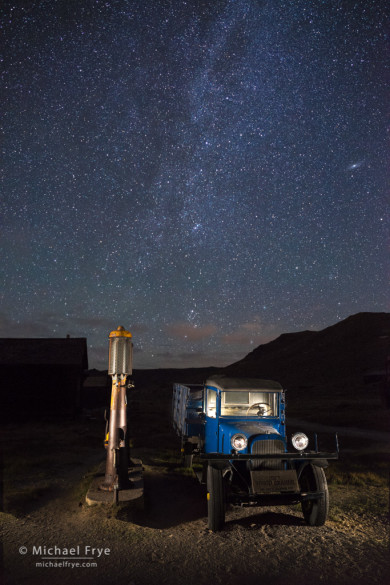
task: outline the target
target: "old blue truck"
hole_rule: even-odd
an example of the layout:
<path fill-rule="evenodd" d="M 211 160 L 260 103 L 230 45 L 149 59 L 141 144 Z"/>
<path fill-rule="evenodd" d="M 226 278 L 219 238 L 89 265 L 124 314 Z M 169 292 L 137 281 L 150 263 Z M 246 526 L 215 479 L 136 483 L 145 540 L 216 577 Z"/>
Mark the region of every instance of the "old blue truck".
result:
<path fill-rule="evenodd" d="M 328 465 L 328 460 L 337 459 L 339 454 L 337 434 L 335 438 L 335 451 L 319 452 L 316 434 L 313 446 L 309 444 L 309 438 L 302 432 L 297 432 L 288 440 L 286 432 L 285 407 L 285 392 L 279 383 L 271 380 L 236 378 L 216 375 L 211 377 L 202 385 L 174 384 L 172 404 L 173 427 L 181 439 L 181 448 L 186 466 L 191 466 L 194 454 L 204 463 L 202 478 L 207 485 L 208 527 L 213 531 L 221 531 L 225 522 L 225 512 L 228 504 L 244 506 L 259 506 L 301 503 L 304 520 L 311 526 L 322 526 L 328 516 L 329 498 L 326 478 L 324 470 Z"/>

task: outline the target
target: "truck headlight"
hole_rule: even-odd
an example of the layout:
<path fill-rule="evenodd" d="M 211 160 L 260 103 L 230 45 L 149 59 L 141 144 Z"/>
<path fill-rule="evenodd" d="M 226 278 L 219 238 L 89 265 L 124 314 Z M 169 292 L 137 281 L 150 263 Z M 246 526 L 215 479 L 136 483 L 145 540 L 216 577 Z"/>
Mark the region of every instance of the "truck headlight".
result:
<path fill-rule="evenodd" d="M 295 448 L 299 451 L 303 451 L 308 446 L 309 440 L 307 436 L 302 432 L 296 432 L 292 437 L 292 443 L 294 447 Z"/>
<path fill-rule="evenodd" d="M 247 439 L 244 435 L 240 434 L 236 434 L 232 436 L 231 440 L 231 444 L 234 449 L 238 451 L 240 451 L 246 448 L 248 443 Z"/>

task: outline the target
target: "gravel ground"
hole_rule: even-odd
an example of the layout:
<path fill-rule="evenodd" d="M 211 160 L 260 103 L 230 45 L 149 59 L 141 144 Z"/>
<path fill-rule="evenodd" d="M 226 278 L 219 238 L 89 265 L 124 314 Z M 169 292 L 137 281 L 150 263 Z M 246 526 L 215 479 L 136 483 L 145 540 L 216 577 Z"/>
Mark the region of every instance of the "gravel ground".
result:
<path fill-rule="evenodd" d="M 312 585 L 316 582 L 335 585 L 386 585 L 390 582 L 389 527 L 386 517 L 346 513 L 320 528 L 305 526 L 299 507 L 245 508 L 228 509 L 226 527 L 222 532 L 214 533 L 207 530 L 206 489 L 193 477 L 182 473 L 168 465 L 157 464 L 146 451 L 137 453 L 144 461 L 145 497 L 145 510 L 136 512 L 122 507 L 89 507 L 85 505 L 85 490 L 92 476 L 85 474 L 96 468 L 97 458 L 95 452 L 83 464 L 61 467 L 52 478 L 53 489 L 32 503 L 27 512 L 16 516 L 6 513 L 0 514 L 3 546 L 3 567 L 0 581 L 2 585 L 68 584 L 173 585 L 204 585 L 215 584 L 234 585 L 268 583 L 275 585 Z M 335 493 L 339 510 L 351 495 L 348 490 L 338 489 Z"/>

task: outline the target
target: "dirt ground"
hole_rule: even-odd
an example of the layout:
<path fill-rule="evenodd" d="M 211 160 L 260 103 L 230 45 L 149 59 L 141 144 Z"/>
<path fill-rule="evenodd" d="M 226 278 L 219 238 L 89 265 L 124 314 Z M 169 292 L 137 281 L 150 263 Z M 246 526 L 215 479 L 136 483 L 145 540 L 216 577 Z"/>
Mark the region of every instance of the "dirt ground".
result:
<path fill-rule="evenodd" d="M 234 585 L 268 583 L 275 585 L 312 585 L 317 582 L 327 585 L 388 585 L 390 581 L 389 530 L 387 514 L 359 513 L 344 504 L 357 495 L 344 486 L 330 487 L 331 502 L 341 513 L 333 514 L 323 528 L 305 526 L 299 507 L 245 508 L 232 508 L 228 510 L 225 530 L 216 534 L 207 529 L 206 489 L 195 477 L 165 458 L 156 457 L 156 449 L 134 449 L 133 454 L 144 461 L 145 503 L 144 510 L 134 511 L 125 507 L 88 507 L 85 503 L 85 494 L 97 465 L 104 455 L 94 444 L 94 431 L 79 428 L 80 453 L 60 460 L 56 466 L 50 465 L 50 457 L 40 458 L 41 477 L 34 466 L 30 470 L 26 462 L 25 484 L 33 481 L 35 488 L 42 480 L 42 490 L 22 506 L 15 504 L 1 514 L 2 550 L 3 565 L 0 581 L 2 585 L 70 584 L 171 585 Z M 362 486 L 363 494 L 375 490 L 374 486 Z M 65 442 L 55 446 L 66 450 Z M 57 560 L 65 555 L 67 560 Z"/>

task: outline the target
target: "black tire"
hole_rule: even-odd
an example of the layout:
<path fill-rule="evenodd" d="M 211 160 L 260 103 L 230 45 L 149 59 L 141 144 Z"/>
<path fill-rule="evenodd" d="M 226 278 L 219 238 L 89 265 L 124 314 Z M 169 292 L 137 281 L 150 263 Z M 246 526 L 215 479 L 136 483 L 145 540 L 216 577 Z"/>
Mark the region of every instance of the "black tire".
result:
<path fill-rule="evenodd" d="M 187 468 L 192 468 L 193 458 L 193 454 L 185 454 L 184 457 L 184 466 Z"/>
<path fill-rule="evenodd" d="M 225 521 L 225 494 L 224 481 L 221 470 L 214 468 L 208 464 L 207 473 L 207 490 L 208 512 L 208 528 L 214 532 L 219 531 L 223 528 Z"/>
<path fill-rule="evenodd" d="M 324 495 L 318 498 L 319 499 L 302 501 L 301 505 L 304 518 L 307 524 L 311 526 L 321 526 L 325 524 L 328 515 L 329 507 L 329 496 L 326 477 L 323 468 L 310 464 L 303 469 L 303 470 L 299 480 L 300 486 L 302 492 L 322 492 Z"/>

